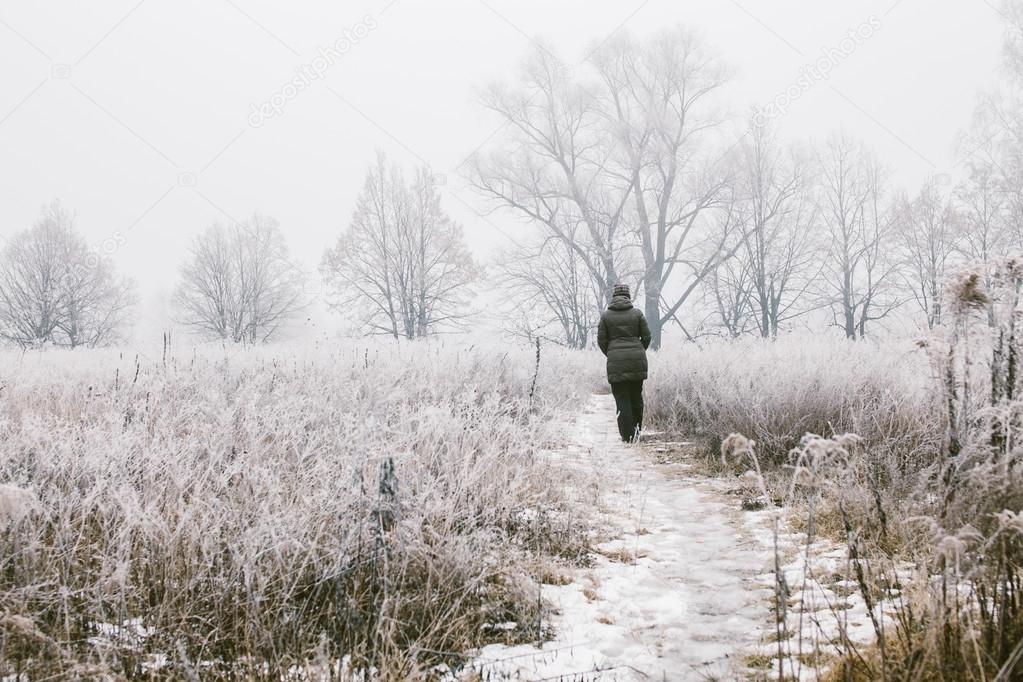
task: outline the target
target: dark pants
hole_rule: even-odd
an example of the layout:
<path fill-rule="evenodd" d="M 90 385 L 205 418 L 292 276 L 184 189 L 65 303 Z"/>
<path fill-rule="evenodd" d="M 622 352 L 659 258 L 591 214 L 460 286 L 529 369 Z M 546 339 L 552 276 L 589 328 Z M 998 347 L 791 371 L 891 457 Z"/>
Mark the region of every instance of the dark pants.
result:
<path fill-rule="evenodd" d="M 630 442 L 635 439 L 642 424 L 643 414 L 642 380 L 638 381 L 618 382 L 611 383 L 611 389 L 616 403 L 618 428 L 623 441 Z"/>

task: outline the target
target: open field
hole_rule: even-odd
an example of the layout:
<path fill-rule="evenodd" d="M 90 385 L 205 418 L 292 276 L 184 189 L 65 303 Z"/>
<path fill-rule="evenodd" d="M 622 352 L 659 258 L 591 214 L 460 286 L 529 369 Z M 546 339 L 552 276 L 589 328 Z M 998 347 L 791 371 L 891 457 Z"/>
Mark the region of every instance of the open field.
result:
<path fill-rule="evenodd" d="M 652 353 L 647 393 L 647 440 L 637 447 L 609 449 L 610 413 L 599 354 L 543 347 L 538 366 L 534 347 L 482 348 L 437 342 L 337 348 L 204 348 L 151 356 L 93 350 L 6 353 L 0 359 L 0 544 L 0 671 L 7 679 L 350 679 L 474 679 L 547 672 L 606 679 L 685 660 L 679 680 L 722 669 L 773 679 L 943 679 L 1012 679 L 1020 650 L 1021 469 L 1015 429 L 1019 403 L 989 404 L 999 361 L 978 318 L 971 320 L 975 333 L 914 343 L 871 344 L 829 340 L 711 341 Z M 588 436 L 573 425 L 596 404 L 600 417 Z M 741 617 L 744 637 L 729 636 Z M 727 592 L 703 594 L 704 583 Z"/>
<path fill-rule="evenodd" d="M 0 460 L 0 614 L 0 673 L 40 679 L 108 674 L 162 678 L 276 677 L 290 669 L 336 667 L 343 656 L 352 667 L 373 666 L 386 678 L 414 676 L 439 663 L 457 664 L 461 653 L 488 640 L 538 637 L 536 631 L 490 632 L 486 623 L 538 623 L 534 563 L 546 553 L 576 551 L 581 538 L 569 521 L 558 523 L 562 487 L 536 455 L 554 438 L 551 416 L 591 390 L 595 372 L 581 367 L 581 356 L 544 352 L 531 399 L 535 364 L 532 350 L 484 351 L 438 343 L 375 348 L 355 346 L 331 352 L 271 348 L 225 352 L 217 347 L 152 361 L 114 352 L 5 353 L 0 359 L 2 456 Z M 546 510 L 540 521 L 523 523 L 523 511 Z"/>
<path fill-rule="evenodd" d="M 1023 0 L 775 2 L 272 0 L 173 3 L 113 1 L 4 3 L 0 17 L 0 469 L 0 682 L 392 682 L 868 682 L 1023 682 Z"/>

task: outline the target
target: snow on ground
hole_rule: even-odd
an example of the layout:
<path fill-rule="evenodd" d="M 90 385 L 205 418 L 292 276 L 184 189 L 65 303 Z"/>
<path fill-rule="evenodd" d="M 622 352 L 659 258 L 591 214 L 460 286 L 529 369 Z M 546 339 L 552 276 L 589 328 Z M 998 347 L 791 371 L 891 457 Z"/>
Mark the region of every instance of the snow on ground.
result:
<path fill-rule="evenodd" d="M 891 589 L 875 604 L 873 621 L 854 577 L 855 572 L 846 548 L 826 540 L 816 539 L 806 548 L 806 534 L 787 531 L 784 519 L 780 517 L 777 550 L 789 597 L 784 629 L 780 645 L 775 633 L 757 645 L 747 660 L 759 660 L 769 679 L 776 679 L 780 660 L 784 660 L 783 670 L 787 679 L 811 680 L 819 678 L 817 665 L 826 667 L 833 662 L 839 650 L 835 643 L 850 642 L 859 649 L 875 641 L 875 626 L 888 629 L 894 627 L 896 603 L 900 597 L 898 589 Z M 747 513 L 744 522 L 750 533 L 762 546 L 775 548 L 771 511 Z M 913 565 L 903 562 L 892 568 L 899 581 L 906 583 L 913 579 Z M 772 569 L 756 577 L 757 582 L 772 591 L 777 577 Z"/>
<path fill-rule="evenodd" d="M 663 443 L 629 446 L 619 441 L 612 396 L 594 395 L 574 422 L 565 425 L 565 446 L 549 454 L 553 475 L 561 475 L 569 489 L 581 480 L 598 481 L 594 524 L 598 539 L 587 567 L 565 570 L 571 579 L 543 585 L 542 597 L 551 608 L 545 619 L 554 637 L 538 645 L 491 645 L 481 649 L 467 670 L 486 680 L 688 680 L 777 679 L 779 649 L 783 650 L 785 679 L 816 679 L 815 663 L 824 661 L 838 639 L 868 644 L 874 637 L 870 615 L 857 590 L 845 548 L 817 538 L 807 552 L 805 535 L 788 531 L 781 510 L 742 512 L 732 482 L 699 475 L 689 463 L 658 455 L 676 444 Z M 93 645 L 136 648 L 153 633 L 136 618 L 118 624 L 94 623 Z M 775 618 L 775 521 L 778 527 L 777 550 L 789 595 L 786 629 L 779 648 Z M 889 625 L 892 594 L 876 608 L 877 621 Z M 147 672 L 165 667 L 167 658 L 157 654 L 142 665 Z M 293 679 L 317 679 L 317 671 L 295 668 Z M 517 623 L 494 623 L 493 629 L 515 630 Z M 594 500 L 594 490 L 579 488 L 580 498 Z M 372 671 L 351 676 L 355 679 L 376 679 Z M 912 567 L 903 565 L 896 572 L 908 579 Z M 436 670 L 444 680 L 457 677 L 440 669 Z"/>
<path fill-rule="evenodd" d="M 541 647 L 492 645 L 481 650 L 475 666 L 486 678 L 640 680 L 732 679 L 745 670 L 743 655 L 761 641 L 770 619 L 771 588 L 759 583 L 755 577 L 771 569 L 774 554 L 746 532 L 735 500 L 727 500 L 713 480 L 691 476 L 681 465 L 653 466 L 641 449 L 621 444 L 617 432 L 613 399 L 609 396 L 594 396 L 568 434 L 569 445 L 557 455 L 562 466 L 592 469 L 602 482 L 600 514 L 613 530 L 612 539 L 597 545 L 594 565 L 577 571 L 569 585 L 544 585 L 544 596 L 553 606 L 554 639 Z"/>
<path fill-rule="evenodd" d="M 817 676 L 812 661 L 825 662 L 836 638 L 868 643 L 874 635 L 866 607 L 849 578 L 850 567 L 844 547 L 818 539 L 806 554 L 805 535 L 787 531 L 782 512 L 776 511 L 742 512 L 728 482 L 701 476 L 684 463 L 653 462 L 654 446 L 625 446 L 617 435 L 613 398 L 593 395 L 577 420 L 566 428 L 566 447 L 550 455 L 558 467 L 592 474 L 600 482 L 599 513 L 604 540 L 595 546 L 592 566 L 576 569 L 567 585 L 543 585 L 543 598 L 553 607 L 549 619 L 554 639 L 539 645 L 493 645 L 483 648 L 472 666 L 485 679 L 562 680 L 697 680 L 777 677 L 779 648 L 775 622 L 774 521 L 779 521 L 778 552 L 790 598 L 785 633 L 782 638 L 786 677 L 811 680 Z M 802 616 L 796 600 L 805 595 Z"/>

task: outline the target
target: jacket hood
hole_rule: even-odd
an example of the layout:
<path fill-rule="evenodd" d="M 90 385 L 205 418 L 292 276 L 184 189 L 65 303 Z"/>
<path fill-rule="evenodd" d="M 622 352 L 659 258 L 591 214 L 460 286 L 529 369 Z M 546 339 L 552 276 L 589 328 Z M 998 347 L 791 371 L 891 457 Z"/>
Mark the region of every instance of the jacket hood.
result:
<path fill-rule="evenodd" d="M 633 306 L 631 300 L 625 296 L 617 296 L 612 298 L 612 299 L 607 309 L 619 311 L 631 309 Z"/>

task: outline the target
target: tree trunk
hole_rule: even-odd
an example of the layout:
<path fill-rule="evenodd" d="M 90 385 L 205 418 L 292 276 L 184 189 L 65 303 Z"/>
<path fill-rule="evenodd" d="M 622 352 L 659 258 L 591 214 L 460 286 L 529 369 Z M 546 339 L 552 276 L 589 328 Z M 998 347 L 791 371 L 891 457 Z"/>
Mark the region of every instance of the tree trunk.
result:
<path fill-rule="evenodd" d="M 661 347 L 663 326 L 660 311 L 660 299 L 659 282 L 649 275 L 644 283 L 644 312 L 651 334 L 651 338 L 650 349 L 657 351 Z"/>
<path fill-rule="evenodd" d="M 853 311 L 848 304 L 844 306 L 845 320 L 845 333 L 847 338 L 854 341 L 857 337 L 857 325 Z"/>

